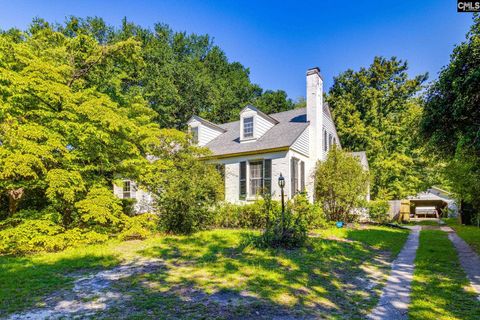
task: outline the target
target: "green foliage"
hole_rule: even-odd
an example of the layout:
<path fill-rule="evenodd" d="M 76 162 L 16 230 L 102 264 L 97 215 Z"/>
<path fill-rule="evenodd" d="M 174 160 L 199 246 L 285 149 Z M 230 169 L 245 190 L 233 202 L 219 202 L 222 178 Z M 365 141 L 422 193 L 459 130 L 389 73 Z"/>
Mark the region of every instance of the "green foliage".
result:
<path fill-rule="evenodd" d="M 294 197 L 292 205 L 286 207 L 284 213 L 272 206 L 270 196 L 267 195 L 264 199 L 264 211 L 268 213 L 269 218 L 265 229 L 258 243 L 261 246 L 277 248 L 285 248 L 289 249 L 296 248 L 303 246 L 307 239 L 308 235 L 307 214 L 310 214 L 310 207 L 306 205 L 304 196 Z"/>
<path fill-rule="evenodd" d="M 158 215 L 146 213 L 131 217 L 126 220 L 124 229 L 119 235 L 120 240 L 138 240 L 145 239 L 151 235 L 157 230 L 159 222 Z"/>
<path fill-rule="evenodd" d="M 294 198 L 294 199 L 287 202 L 287 206 L 291 211 L 295 212 L 300 216 L 304 217 L 308 229 L 323 228 L 327 226 L 326 218 L 322 207 L 320 202 L 310 203 L 306 194 L 304 193 L 298 193 Z"/>
<path fill-rule="evenodd" d="M 205 228 L 213 224 L 214 216 L 214 204 L 223 197 L 223 180 L 214 165 L 198 159 L 201 155 L 207 155 L 207 150 L 191 144 L 188 135 L 174 130 L 166 130 L 165 138 L 162 142 L 162 149 L 157 155 L 168 155 L 165 161 L 154 161 L 141 175 L 140 182 L 147 190 L 153 194 L 160 219 L 161 229 L 167 232 L 188 234 Z"/>
<path fill-rule="evenodd" d="M 373 180 L 371 191 L 373 197 L 401 199 L 431 185 L 429 178 L 429 156 L 426 154 L 416 136 L 419 119 L 422 113 L 422 103 L 418 95 L 427 76 L 422 74 L 413 78 L 408 77 L 408 64 L 395 58 L 387 59 L 380 57 L 375 57 L 373 63 L 367 68 L 362 68 L 358 71 L 348 70 L 335 77 L 334 83 L 327 96 L 326 100 L 332 110 L 339 136 L 345 149 L 353 151 L 366 151 Z"/>
<path fill-rule="evenodd" d="M 478 94 L 480 87 L 480 17 L 477 13 L 473 18 L 473 24 L 464 42 L 455 47 L 449 64 L 442 69 L 438 78 L 429 89 L 426 96 L 426 104 L 421 123 L 421 130 L 423 137 L 427 139 L 431 152 L 437 154 L 446 162 L 445 173 L 448 185 L 458 200 L 471 203 L 478 212 L 480 210 L 480 98 Z"/>
<path fill-rule="evenodd" d="M 316 200 L 323 205 L 323 209 L 328 220 L 350 222 L 355 219 L 354 210 L 364 205 L 369 186 L 369 173 L 364 169 L 359 160 L 350 154 L 334 147 L 328 154 L 326 160 L 318 163 L 315 174 L 315 190 Z"/>
<path fill-rule="evenodd" d="M 35 213 L 29 212 L 20 212 L 15 216 L 10 218 L 2 222 L 2 226 L 0 226 L 0 254 L 14 254 L 14 255 L 38 252 L 47 252 L 63 250 L 68 247 L 80 246 L 85 244 L 100 243 L 107 240 L 109 236 L 92 231 L 86 231 L 79 228 L 66 229 L 54 221 L 52 214 L 45 214 L 37 213 L 36 217 L 29 219 L 24 216 L 35 216 Z"/>
<path fill-rule="evenodd" d="M 265 212 L 265 204 L 263 198 L 260 198 L 252 203 L 241 204 L 221 203 L 217 204 L 216 209 L 214 226 L 221 228 L 239 228 L 258 229 L 262 229 L 266 227 L 267 216 L 267 212 Z M 277 201 L 272 201 L 271 204 L 275 211 L 280 210 L 280 203 Z"/>
<path fill-rule="evenodd" d="M 94 186 L 88 193 L 86 197 L 75 205 L 78 211 L 79 217 L 79 225 L 92 227 L 99 226 L 109 228 L 114 228 L 119 226 L 124 218 L 120 199 L 113 195 L 113 192 L 109 188 Z"/>
<path fill-rule="evenodd" d="M 384 200 L 375 200 L 367 202 L 367 206 L 368 213 L 370 220 L 371 220 L 378 223 L 384 223 L 389 222 L 390 218 L 388 214 L 389 209 L 389 205 L 388 201 Z"/>

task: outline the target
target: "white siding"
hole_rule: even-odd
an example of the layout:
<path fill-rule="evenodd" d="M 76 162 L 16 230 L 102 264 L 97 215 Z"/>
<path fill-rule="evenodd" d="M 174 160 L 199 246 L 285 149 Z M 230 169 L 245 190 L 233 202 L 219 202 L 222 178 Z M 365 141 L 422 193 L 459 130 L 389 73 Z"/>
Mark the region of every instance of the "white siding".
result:
<path fill-rule="evenodd" d="M 233 203 L 244 203 L 255 199 L 248 196 L 246 201 L 239 199 L 239 176 L 240 162 L 245 161 L 247 162 L 247 192 L 249 189 L 249 172 L 248 161 L 263 159 L 272 159 L 272 198 L 279 200 L 281 192 L 280 188 L 278 185 L 278 180 L 280 173 L 285 177 L 286 183 L 285 190 L 287 197 L 290 183 L 288 179 L 289 175 L 289 158 L 287 157 L 288 151 L 282 151 L 284 152 L 267 153 L 248 156 L 242 156 L 216 160 L 212 162 L 225 164 L 225 201 Z"/>
<path fill-rule="evenodd" d="M 288 182 L 289 186 L 288 193 L 290 199 L 291 188 L 290 186 L 291 178 L 290 174 L 291 170 L 291 163 L 290 159 L 293 157 L 305 162 L 305 187 L 309 200 L 313 203 L 314 183 L 314 174 L 316 166 L 316 161 L 294 150 L 290 150 L 287 156 L 288 158 L 289 169 L 288 174 Z"/>
<path fill-rule="evenodd" d="M 266 132 L 274 126 L 272 122 L 257 114 L 255 118 L 255 122 L 254 133 L 255 137 L 258 138 L 262 137 Z"/>
<path fill-rule="evenodd" d="M 136 183 L 134 181 L 130 181 L 130 198 L 135 199 L 136 201 L 134 209 L 136 213 L 153 212 L 154 208 L 153 207 L 153 199 L 151 194 L 137 187 Z M 123 200 L 123 185 L 119 185 L 113 184 L 114 195 Z M 123 184 L 123 180 L 121 183 Z"/>
<path fill-rule="evenodd" d="M 326 156 L 328 152 L 328 139 L 329 135 L 332 135 L 332 138 L 335 138 L 338 147 L 340 147 L 340 144 L 339 139 L 336 133 L 335 126 L 331 118 L 324 112 L 323 113 L 323 125 L 322 132 L 321 153 L 321 160 L 327 159 L 326 158 Z M 323 130 L 327 130 L 327 151 L 325 151 Z"/>
<path fill-rule="evenodd" d="M 193 119 L 188 123 L 189 127 L 198 127 L 198 145 L 200 146 L 204 146 L 214 139 L 223 133 L 210 127 L 195 119 Z"/>
<path fill-rule="evenodd" d="M 266 118 L 254 110 L 247 108 L 240 114 L 240 130 L 241 142 L 251 142 L 261 137 L 270 129 L 275 125 L 271 120 Z M 243 118 L 254 117 L 254 137 L 245 139 L 243 136 Z"/>
<path fill-rule="evenodd" d="M 310 155 L 309 154 L 309 130 L 307 127 L 303 132 L 292 145 L 291 148 L 292 149 L 306 156 Z"/>

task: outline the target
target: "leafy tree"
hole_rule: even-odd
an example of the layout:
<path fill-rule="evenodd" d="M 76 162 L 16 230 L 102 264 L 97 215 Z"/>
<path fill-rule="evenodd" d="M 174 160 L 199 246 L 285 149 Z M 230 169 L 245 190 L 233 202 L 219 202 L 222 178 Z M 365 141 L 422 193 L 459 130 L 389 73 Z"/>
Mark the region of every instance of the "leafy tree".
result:
<path fill-rule="evenodd" d="M 335 147 L 329 152 L 326 160 L 318 163 L 315 174 L 315 197 L 318 202 L 322 204 L 327 219 L 335 221 L 345 221 L 349 222 L 354 220 L 354 210 L 363 206 L 368 192 L 369 184 L 369 174 L 363 167 L 357 158 L 350 154 Z"/>
<path fill-rule="evenodd" d="M 418 95 L 427 76 L 419 75 L 413 78 L 409 78 L 407 72 L 408 68 L 407 63 L 394 58 L 388 59 L 380 57 L 375 57 L 373 63 L 367 68 L 362 68 L 358 71 L 347 70 L 334 79 L 334 83 L 326 98 L 332 110 L 343 147 L 348 150 L 355 151 L 366 151 L 371 172 L 373 177 L 372 196 L 382 198 L 400 198 L 417 192 L 430 184 L 426 168 L 428 168 L 428 158 L 416 137 L 418 122 L 422 113 L 422 102 Z"/>
<path fill-rule="evenodd" d="M 480 108 L 480 15 L 476 14 L 473 18 L 473 23 L 464 42 L 455 47 L 451 56 L 450 63 L 442 69 L 437 80 L 430 86 L 425 99 L 425 108 L 421 122 L 421 133 L 428 142 L 431 152 L 435 152 L 446 164 L 444 172 L 448 181 L 450 189 L 454 192 L 459 200 L 472 204 L 476 210 L 480 212 Z"/>
<path fill-rule="evenodd" d="M 284 91 L 264 91 L 257 85 L 251 83 L 248 68 L 237 62 L 230 62 L 221 48 L 215 45 L 210 36 L 176 32 L 164 24 L 155 24 L 153 30 L 143 28 L 124 19 L 121 28 L 117 29 L 106 25 L 101 18 L 87 18 L 69 17 L 63 25 L 57 26 L 58 30 L 71 38 L 81 34 L 88 34 L 101 43 L 113 44 L 133 37 L 141 43 L 141 53 L 145 66 L 132 77 L 131 82 L 141 86 L 143 96 L 151 108 L 157 112 L 156 121 L 164 128 L 184 129 L 187 121 L 192 115 L 197 114 L 213 122 L 220 123 L 237 120 L 239 112 L 248 104 L 254 104 L 267 113 L 284 111 L 293 108 L 293 104 Z"/>
<path fill-rule="evenodd" d="M 126 172 L 134 173 L 139 163 L 145 162 L 148 146 L 143 142 L 158 134 L 158 127 L 150 123 L 155 113 L 147 106 L 136 88 L 124 85 L 142 65 L 139 42 L 130 39 L 110 45 L 102 46 L 92 37 L 82 34 L 75 37 L 67 37 L 51 29 L 48 24 L 37 20 L 28 33 L 22 34 L 22 40 L 7 33 L 0 36 L 0 190 L 8 195 L 10 214 L 14 214 L 27 190 L 42 189 L 46 202 L 57 207 L 63 215 L 65 226 L 74 221 L 72 214 L 75 203 L 87 195 L 85 191 L 94 185 L 111 185 L 113 174 Z"/>
<path fill-rule="evenodd" d="M 208 154 L 206 149 L 192 145 L 188 135 L 173 129 L 163 129 L 164 138 L 161 150 L 156 156 L 168 155 L 167 161 L 155 161 L 143 171 L 140 178 L 141 184 L 154 195 L 154 199 L 158 210 L 160 226 L 165 232 L 188 234 L 213 225 L 215 212 L 213 206 L 222 196 L 224 185 L 220 174 L 213 165 L 199 160 L 198 156 L 204 156 Z"/>

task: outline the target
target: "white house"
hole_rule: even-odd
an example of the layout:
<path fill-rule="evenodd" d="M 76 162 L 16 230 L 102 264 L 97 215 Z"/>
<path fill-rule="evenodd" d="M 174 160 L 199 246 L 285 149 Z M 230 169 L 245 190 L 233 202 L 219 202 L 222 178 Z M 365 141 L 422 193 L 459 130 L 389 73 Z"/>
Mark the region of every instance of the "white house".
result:
<path fill-rule="evenodd" d="M 273 198 L 279 199 L 281 191 L 277 182 L 281 173 L 284 177 L 286 182 L 284 190 L 288 199 L 299 191 L 306 191 L 309 198 L 313 202 L 314 172 L 317 161 L 324 160 L 328 151 L 335 144 L 341 149 L 340 143 L 328 105 L 323 100 L 323 81 L 318 67 L 307 70 L 306 81 L 306 108 L 302 108 L 268 115 L 250 105 L 246 106 L 239 114 L 239 121 L 222 124 L 214 124 L 197 116 L 193 116 L 188 122 L 189 129 L 197 143 L 210 149 L 212 154 L 208 161 L 217 163 L 223 172 L 225 179 L 225 200 L 234 203 L 239 203 L 256 199 L 261 188 L 265 188 L 271 192 Z M 364 152 L 354 153 L 359 159 L 367 170 L 368 163 Z"/>
<path fill-rule="evenodd" d="M 268 189 L 274 199 L 279 199 L 281 192 L 277 182 L 281 173 L 285 179 L 285 197 L 290 198 L 300 191 L 306 191 L 310 201 L 313 201 L 314 187 L 314 172 L 317 161 L 325 159 L 328 152 L 334 145 L 341 146 L 328 105 L 323 102 L 323 81 L 318 67 L 307 70 L 306 79 L 306 107 L 268 115 L 248 104 L 239 114 L 239 120 L 223 124 L 215 124 L 194 115 L 188 122 L 189 129 L 194 138 L 195 142 L 210 149 L 212 153 L 206 160 L 217 164 L 224 176 L 225 190 L 225 200 L 232 203 L 242 203 L 255 200 L 261 189 Z M 136 212 L 144 212 L 150 210 L 152 205 L 152 198 L 148 193 L 136 188 L 135 183 L 129 180 L 123 180 L 123 185 L 114 187 L 114 193 L 121 198 L 132 198 L 137 199 Z M 358 158 L 367 171 L 368 164 L 365 152 L 354 152 L 353 155 Z"/>

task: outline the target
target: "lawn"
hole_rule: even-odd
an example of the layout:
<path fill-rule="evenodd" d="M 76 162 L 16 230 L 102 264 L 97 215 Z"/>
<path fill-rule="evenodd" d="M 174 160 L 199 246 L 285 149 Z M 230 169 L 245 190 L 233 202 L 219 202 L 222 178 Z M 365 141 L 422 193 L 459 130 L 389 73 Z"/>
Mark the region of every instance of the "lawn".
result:
<path fill-rule="evenodd" d="M 448 226 L 452 227 L 461 238 L 466 242 L 480 255 L 480 228 L 473 226 L 469 226 L 461 225 L 456 218 L 450 218 L 448 219 L 443 219 L 447 224 Z"/>
<path fill-rule="evenodd" d="M 420 243 L 415 262 L 415 267 L 414 276 L 412 284 L 411 304 L 409 310 L 409 319 L 434 319 L 438 320 L 449 319 L 480 319 L 480 303 L 477 299 L 476 293 L 471 288 L 465 274 L 461 268 L 455 249 L 448 237 L 446 232 L 435 230 L 422 230 L 420 236 Z"/>
<path fill-rule="evenodd" d="M 376 303 L 391 262 L 401 249 L 408 235 L 408 231 L 381 227 L 354 229 L 331 229 L 319 231 L 312 236 L 305 248 L 297 250 L 260 250 L 249 245 L 256 232 L 241 230 L 217 230 L 200 232 L 190 236 L 158 236 L 144 241 L 114 242 L 103 245 L 27 257 L 0 257 L 0 316 L 41 304 L 44 297 L 58 290 L 71 288 L 74 274 L 113 266 L 138 257 L 161 260 L 162 266 L 150 272 L 131 276 L 116 282 L 112 290 L 128 294 L 129 298 L 95 316 L 108 318 L 123 317 L 128 313 L 134 318 L 236 318 L 253 317 L 257 318 L 287 315 L 304 317 L 320 316 L 332 318 L 356 318 L 364 316 Z"/>

